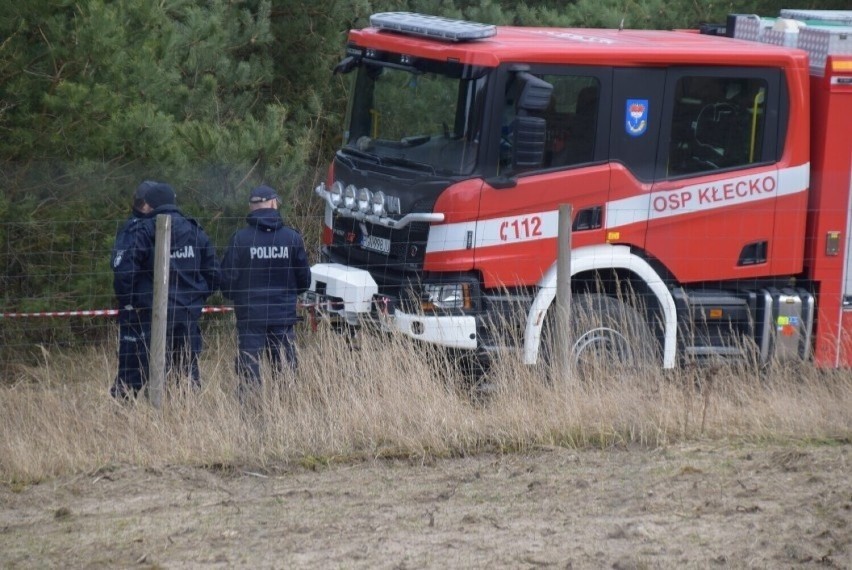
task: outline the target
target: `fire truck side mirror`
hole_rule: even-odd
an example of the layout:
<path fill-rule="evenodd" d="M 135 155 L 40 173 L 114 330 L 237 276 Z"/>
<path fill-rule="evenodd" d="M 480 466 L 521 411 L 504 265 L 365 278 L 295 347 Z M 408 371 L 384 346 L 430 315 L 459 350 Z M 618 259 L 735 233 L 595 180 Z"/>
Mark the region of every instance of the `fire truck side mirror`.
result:
<path fill-rule="evenodd" d="M 512 172 L 518 172 L 540 167 L 544 160 L 546 140 L 546 130 L 547 124 L 545 118 L 535 115 L 547 110 L 550 104 L 553 86 L 549 83 L 525 71 L 517 71 L 517 78 L 523 85 L 516 104 L 517 113 L 512 123 Z"/>
<path fill-rule="evenodd" d="M 516 75 L 523 83 L 523 87 L 517 105 L 518 111 L 546 111 L 548 108 L 553 90 L 553 85 L 527 72 L 520 72 Z"/>
<path fill-rule="evenodd" d="M 347 56 L 336 65 L 333 70 L 333 74 L 346 74 L 350 72 L 360 63 L 360 59 L 353 56 Z"/>
<path fill-rule="evenodd" d="M 526 116 L 517 116 L 513 122 L 513 129 L 514 137 L 512 149 L 512 163 L 514 172 L 541 167 L 544 158 L 546 139 L 546 120 L 540 117 Z"/>

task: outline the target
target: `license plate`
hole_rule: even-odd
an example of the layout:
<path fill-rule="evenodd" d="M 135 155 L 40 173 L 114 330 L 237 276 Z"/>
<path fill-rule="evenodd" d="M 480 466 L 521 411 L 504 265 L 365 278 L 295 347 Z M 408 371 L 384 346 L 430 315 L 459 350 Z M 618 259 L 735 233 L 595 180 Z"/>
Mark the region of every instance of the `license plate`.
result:
<path fill-rule="evenodd" d="M 370 235 L 364 237 L 362 244 L 362 248 L 385 254 L 390 254 L 391 242 L 389 239 Z"/>

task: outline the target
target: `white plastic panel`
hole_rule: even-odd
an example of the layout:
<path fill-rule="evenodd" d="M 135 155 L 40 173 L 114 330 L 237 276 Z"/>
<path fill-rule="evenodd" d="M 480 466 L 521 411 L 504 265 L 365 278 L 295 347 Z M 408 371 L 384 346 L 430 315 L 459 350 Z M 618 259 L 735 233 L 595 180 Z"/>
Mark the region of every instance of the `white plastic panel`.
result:
<path fill-rule="evenodd" d="M 378 292 L 378 286 L 367 271 L 338 264 L 319 263 L 311 267 L 311 281 L 310 290 L 317 292 L 318 286 L 322 294 L 343 299 L 345 313 L 367 313 L 371 312 L 372 296 Z"/>

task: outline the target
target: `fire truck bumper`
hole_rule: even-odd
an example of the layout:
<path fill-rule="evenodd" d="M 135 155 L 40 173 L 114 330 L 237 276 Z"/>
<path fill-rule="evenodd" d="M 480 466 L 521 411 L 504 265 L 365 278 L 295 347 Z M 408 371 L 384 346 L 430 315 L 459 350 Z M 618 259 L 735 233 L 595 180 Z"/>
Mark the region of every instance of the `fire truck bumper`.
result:
<path fill-rule="evenodd" d="M 357 326 L 365 321 L 377 321 L 383 330 L 401 333 L 418 340 L 450 348 L 475 350 L 478 345 L 476 319 L 471 316 L 437 316 L 405 313 L 395 306 L 393 299 L 378 293 L 378 286 L 368 271 L 333 263 L 320 263 L 311 267 L 312 282 L 303 299 L 304 306 L 319 315 L 345 321 L 348 325 Z"/>
<path fill-rule="evenodd" d="M 450 348 L 475 350 L 477 346 L 476 322 L 474 317 L 464 316 L 428 316 L 417 314 L 407 314 L 397 310 L 393 317 L 392 328 L 418 340 Z"/>

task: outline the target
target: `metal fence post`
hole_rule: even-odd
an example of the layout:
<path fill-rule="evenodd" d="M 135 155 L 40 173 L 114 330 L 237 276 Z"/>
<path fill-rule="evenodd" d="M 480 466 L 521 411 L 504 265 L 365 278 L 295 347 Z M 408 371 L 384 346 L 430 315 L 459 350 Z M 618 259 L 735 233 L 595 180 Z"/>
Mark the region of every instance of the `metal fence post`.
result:
<path fill-rule="evenodd" d="M 161 408 L 164 394 L 165 376 L 167 313 L 171 240 L 171 216 L 164 214 L 159 214 L 156 218 L 156 225 L 152 319 L 149 361 L 149 376 L 148 393 L 149 401 L 156 410 Z"/>

